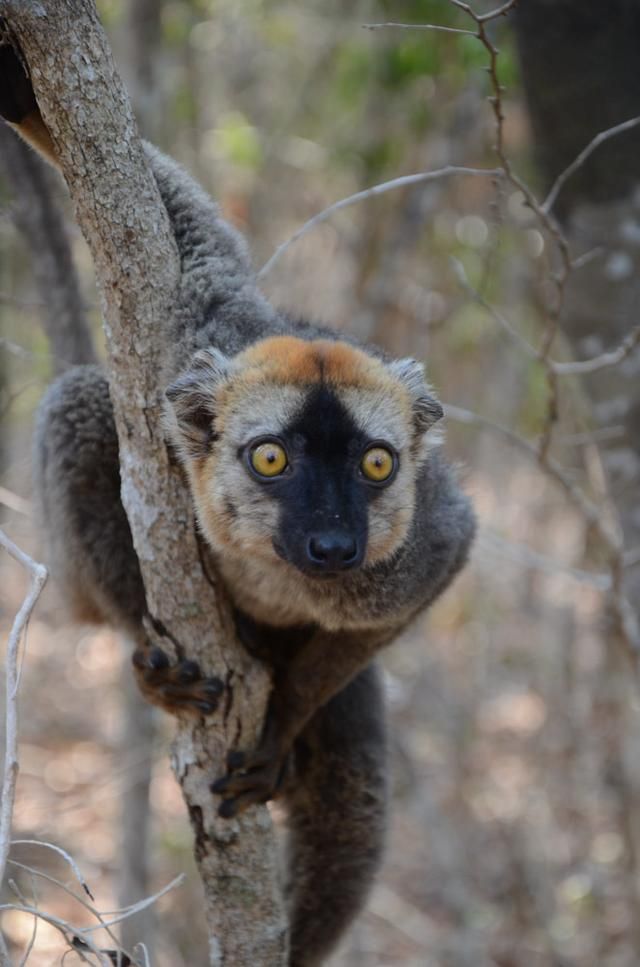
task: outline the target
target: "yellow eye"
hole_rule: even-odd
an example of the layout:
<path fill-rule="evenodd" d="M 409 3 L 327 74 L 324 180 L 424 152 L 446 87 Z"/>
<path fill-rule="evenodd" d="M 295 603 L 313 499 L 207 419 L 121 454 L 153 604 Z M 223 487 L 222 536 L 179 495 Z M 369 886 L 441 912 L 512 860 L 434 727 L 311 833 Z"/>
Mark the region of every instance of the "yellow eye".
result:
<path fill-rule="evenodd" d="M 264 477 L 274 477 L 280 475 L 286 468 L 288 464 L 287 456 L 283 447 L 276 442 L 265 442 L 258 445 L 251 450 L 250 457 L 251 464 L 256 473 Z"/>
<path fill-rule="evenodd" d="M 367 479 L 373 482 L 381 483 L 387 480 L 391 475 L 395 467 L 395 463 L 394 458 L 391 452 L 385 448 L 380 446 L 375 446 L 368 450 L 364 455 L 361 462 L 361 468 L 362 472 Z"/>

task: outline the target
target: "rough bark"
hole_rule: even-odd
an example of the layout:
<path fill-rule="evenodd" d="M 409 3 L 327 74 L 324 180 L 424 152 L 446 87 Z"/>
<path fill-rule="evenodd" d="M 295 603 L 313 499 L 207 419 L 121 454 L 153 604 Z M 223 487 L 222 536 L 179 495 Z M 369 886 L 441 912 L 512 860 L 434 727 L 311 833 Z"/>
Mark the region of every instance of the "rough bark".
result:
<path fill-rule="evenodd" d="M 15 222 L 25 239 L 31 254 L 33 271 L 38 292 L 43 305 L 41 319 L 49 340 L 54 360 L 54 370 L 57 375 L 71 364 L 95 362 L 95 352 L 76 273 L 73 264 L 71 246 L 62 215 L 54 197 L 53 174 L 42 160 L 6 125 L 0 126 L 0 171 L 4 176 L 12 195 L 12 211 Z"/>
<path fill-rule="evenodd" d="M 179 268 L 177 252 L 153 178 L 145 164 L 127 97 L 118 76 L 92 1 L 86 0 L 0 0 L 0 9 L 19 42 L 28 65 L 42 113 L 54 141 L 81 228 L 92 251 L 103 306 L 108 347 L 111 393 L 117 422 L 123 480 L 122 493 L 143 574 L 150 612 L 167 635 L 148 630 L 166 650 L 174 639 L 211 674 L 222 675 L 229 687 L 221 712 L 209 722 L 179 719 L 173 757 L 173 767 L 184 792 L 196 838 L 196 855 L 205 888 L 211 964 L 279 964 L 284 961 L 285 936 L 271 824 L 265 807 L 250 810 L 238 821 L 219 820 L 208 783 L 223 770 L 224 753 L 232 745 L 251 745 L 259 731 L 269 690 L 265 669 L 251 661 L 235 640 L 223 593 L 214 577 L 205 575 L 199 557 L 190 502 L 180 474 L 169 464 L 160 426 L 163 321 L 170 317 Z"/>
<path fill-rule="evenodd" d="M 141 701 L 126 661 L 123 666 L 121 695 L 123 719 L 121 746 L 123 758 L 130 761 L 135 772 L 135 782 L 126 781 L 121 798 L 120 828 L 121 834 L 117 888 L 120 907 L 132 902 L 137 898 L 150 893 L 150 864 L 149 860 L 151 816 L 150 798 L 156 716 L 156 710 Z M 138 124 L 145 138 L 161 143 L 162 97 L 160 80 L 161 32 L 162 5 L 155 0 L 129 0 L 125 11 L 123 45 L 126 52 L 125 63 L 128 71 L 125 77 Z M 124 948 L 132 949 L 138 939 L 143 939 L 153 962 L 156 915 L 155 907 L 149 907 L 135 917 L 124 921 L 121 927 L 121 937 Z"/>
<path fill-rule="evenodd" d="M 614 0 L 607 4 L 590 4 L 577 0 L 525 0 L 516 7 L 515 19 L 520 58 L 534 136 L 534 147 L 546 187 L 570 164 L 597 133 L 640 114 L 640 74 L 637 63 L 637 49 L 640 36 L 640 7 L 635 0 Z M 569 277 L 561 325 L 576 358 L 590 357 L 617 346 L 637 323 L 640 297 L 640 131 L 639 126 L 602 144 L 567 182 L 555 208 L 575 256 L 591 251 L 595 257 Z M 629 548 L 640 544 L 640 352 L 637 348 L 620 366 L 603 369 L 583 379 L 592 406 L 597 429 L 613 428 L 615 433 L 599 447 L 610 484 L 612 497 Z M 630 571 L 630 596 L 639 606 L 640 568 Z"/>

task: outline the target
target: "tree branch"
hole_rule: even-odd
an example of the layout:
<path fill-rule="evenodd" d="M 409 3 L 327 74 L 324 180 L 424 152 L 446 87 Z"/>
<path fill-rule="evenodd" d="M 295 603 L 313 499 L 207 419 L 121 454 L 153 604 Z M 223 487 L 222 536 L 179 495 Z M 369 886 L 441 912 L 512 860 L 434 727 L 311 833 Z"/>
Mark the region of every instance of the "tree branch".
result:
<path fill-rule="evenodd" d="M 17 701 L 19 677 L 19 648 L 33 609 L 45 583 L 47 576 L 46 568 L 33 560 L 16 546 L 1 529 L 0 532 L 0 544 L 30 575 L 31 581 L 29 590 L 13 622 L 8 641 L 5 668 L 5 751 L 3 777 L 0 801 L 0 883 L 2 882 L 10 846 L 11 828 L 16 785 L 19 768 L 17 727 L 18 721 Z M 0 957 L 4 961 L 6 954 L 4 943 L 0 941 Z"/>
<path fill-rule="evenodd" d="M 599 146 L 611 138 L 634 128 L 640 124 L 640 117 L 634 117 L 598 133 L 566 168 L 558 175 L 540 208 L 548 214 L 552 209 L 565 183 L 586 161 Z"/>
<path fill-rule="evenodd" d="M 13 195 L 12 210 L 15 222 L 24 237 L 31 252 L 34 276 L 40 296 L 40 316 L 50 344 L 56 374 L 60 373 L 71 364 L 96 362 L 96 356 L 72 256 L 70 243 L 63 218 L 52 192 L 53 176 L 47 165 L 6 125 L 0 126 L 0 167 L 4 172 Z"/>
<path fill-rule="evenodd" d="M 422 172 L 398 177 L 353 194 L 334 203 L 316 214 L 295 231 L 291 237 L 280 244 L 274 253 L 257 274 L 260 280 L 268 273 L 289 247 L 318 225 L 326 221 L 339 210 L 380 195 L 394 189 L 438 180 L 456 175 L 462 175 L 498 178 L 504 175 L 502 168 L 477 168 L 453 165 L 448 166 L 428 172 Z"/>
<path fill-rule="evenodd" d="M 242 650 L 231 633 L 232 623 L 221 590 L 207 581 L 200 565 L 191 505 L 181 474 L 169 465 L 160 424 L 162 391 L 168 378 L 163 334 L 171 317 L 180 266 L 168 219 L 142 151 L 128 101 L 92 2 L 81 0 L 0 0 L 0 11 L 19 41 L 74 204 L 77 219 L 91 249 L 102 299 L 109 355 L 110 389 L 119 437 L 123 497 L 143 575 L 150 613 L 207 673 L 218 673 L 230 686 L 223 714 L 208 722 L 179 719 L 172 763 L 185 795 L 196 837 L 196 855 L 205 890 L 211 963 L 282 963 L 286 942 L 272 831 L 264 806 L 231 822 L 218 818 L 208 784 L 223 771 L 224 754 L 233 741 L 252 744 L 263 721 L 269 687 L 267 673 Z M 149 628 L 149 638 L 160 643 L 157 631 Z"/>

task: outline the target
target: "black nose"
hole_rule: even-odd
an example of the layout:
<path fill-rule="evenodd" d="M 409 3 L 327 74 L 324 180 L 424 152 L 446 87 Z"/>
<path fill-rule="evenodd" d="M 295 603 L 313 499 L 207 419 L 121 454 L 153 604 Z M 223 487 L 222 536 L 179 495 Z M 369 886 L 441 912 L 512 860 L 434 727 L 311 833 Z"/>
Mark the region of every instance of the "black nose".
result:
<path fill-rule="evenodd" d="M 348 534 L 337 531 L 329 531 L 312 535 L 308 540 L 307 549 L 307 555 L 309 560 L 317 570 L 332 571 L 345 570 L 357 565 L 360 555 L 357 540 Z"/>

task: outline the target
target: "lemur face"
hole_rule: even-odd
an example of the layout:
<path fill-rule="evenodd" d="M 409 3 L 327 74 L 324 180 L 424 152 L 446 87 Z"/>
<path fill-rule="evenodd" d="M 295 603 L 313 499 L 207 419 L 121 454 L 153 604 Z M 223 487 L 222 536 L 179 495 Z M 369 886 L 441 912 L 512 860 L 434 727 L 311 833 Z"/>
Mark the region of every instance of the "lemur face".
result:
<path fill-rule="evenodd" d="M 386 363 L 345 343 L 321 340 L 307 341 L 291 337 L 275 337 L 262 341 L 230 360 L 213 349 L 197 354 L 191 369 L 166 392 L 173 408 L 172 434 L 187 469 L 201 528 L 216 551 L 235 552 L 268 561 L 281 560 L 309 577 L 326 578 L 390 557 L 404 541 L 414 511 L 416 474 L 428 451 L 427 431 L 443 412 L 425 383 L 422 367 L 412 359 Z"/>

